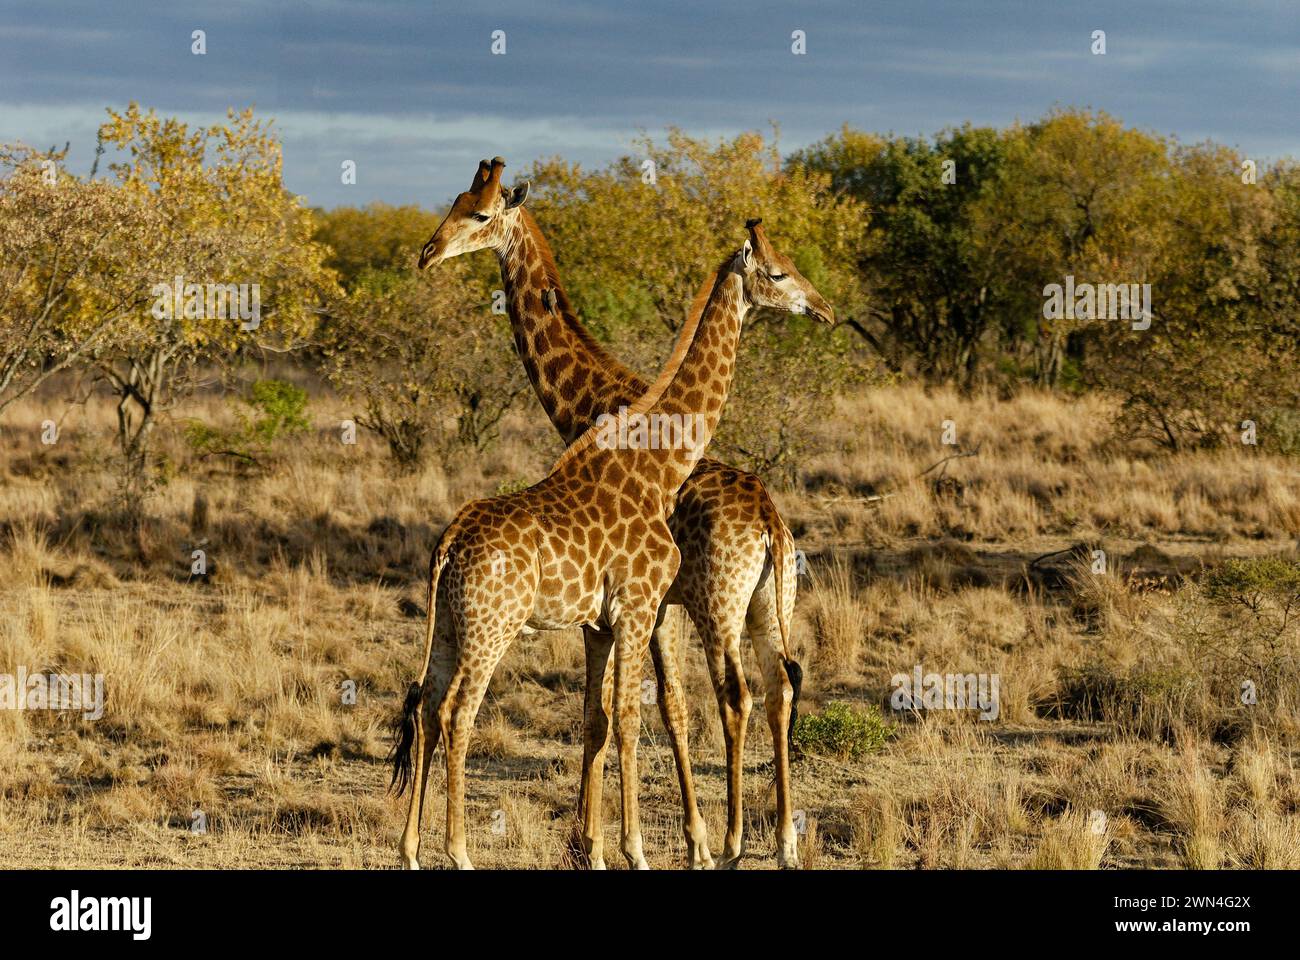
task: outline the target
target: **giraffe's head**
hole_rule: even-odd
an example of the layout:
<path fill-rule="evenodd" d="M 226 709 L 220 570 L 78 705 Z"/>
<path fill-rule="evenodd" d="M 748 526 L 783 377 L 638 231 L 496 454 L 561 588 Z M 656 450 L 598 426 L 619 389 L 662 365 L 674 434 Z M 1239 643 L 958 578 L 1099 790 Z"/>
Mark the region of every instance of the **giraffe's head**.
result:
<path fill-rule="evenodd" d="M 516 209 L 521 206 L 528 194 L 530 185 L 527 181 L 510 188 L 503 187 L 500 181 L 505 162 L 500 156 L 491 161 L 481 160 L 469 189 L 458 195 L 449 211 L 421 251 L 418 263 L 419 270 L 461 254 L 498 246 L 506 237 Z"/>
<path fill-rule="evenodd" d="M 754 218 L 745 223 L 750 236 L 746 246 L 752 249 L 754 269 L 744 275 L 744 291 L 749 304 L 754 307 L 770 307 L 792 313 L 807 315 L 821 322 L 834 323 L 834 310 L 826 300 L 797 269 L 792 261 L 773 247 L 764 233 L 760 219 Z"/>

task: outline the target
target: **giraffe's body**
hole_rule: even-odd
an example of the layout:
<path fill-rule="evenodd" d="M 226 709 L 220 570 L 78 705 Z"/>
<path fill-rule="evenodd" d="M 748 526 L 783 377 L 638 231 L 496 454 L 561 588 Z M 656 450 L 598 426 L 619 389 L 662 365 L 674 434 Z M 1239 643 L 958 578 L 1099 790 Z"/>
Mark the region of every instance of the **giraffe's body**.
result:
<path fill-rule="evenodd" d="M 793 617 L 797 582 L 793 538 L 759 477 L 704 457 L 682 487 L 667 522 L 683 559 L 666 602 L 683 605 L 701 637 L 722 720 L 728 776 L 728 821 L 722 865 L 735 865 L 743 850 L 743 748 L 751 702 L 742 665 L 740 637 L 748 632 L 764 676 L 765 710 L 773 741 L 777 807 L 777 858 L 782 866 L 797 866 L 797 841 L 790 795 L 789 738 L 801 672 L 789 649 L 788 625 Z M 561 283 L 549 245 L 526 207 L 518 206 L 495 242 L 517 351 L 547 415 L 567 444 L 576 439 L 602 415 L 634 403 L 648 385 L 606 352 L 577 319 Z M 666 616 L 654 635 L 652 652 L 660 689 L 659 703 L 672 738 L 686 804 L 690 769 L 682 770 L 685 754 L 685 711 L 676 670 L 676 621 Z M 588 745 L 586 764 L 603 760 L 601 731 L 608 729 L 608 702 L 590 692 L 601 689 L 605 666 L 598 657 L 589 657 L 585 719 Z"/>
<path fill-rule="evenodd" d="M 658 490 L 627 473 L 614 455 L 621 451 L 594 451 L 595 455 L 567 463 L 536 486 L 513 495 L 471 502 L 459 511 L 439 540 L 431 562 L 425 672 L 409 696 L 404 714 L 404 744 L 398 748 L 399 781 L 405 779 L 399 765 L 415 752 L 414 789 L 401 851 L 406 866 L 417 867 L 420 811 L 431 752 L 441 737 L 447 753 L 447 808 L 446 851 L 458 867 L 469 867 L 464 828 L 464 767 L 470 729 L 495 667 L 522 628 L 551 629 L 601 625 L 612 631 L 624 650 L 634 651 L 638 668 L 663 598 L 676 572 L 678 556 L 665 521 L 643 510 L 636 498 L 654 499 Z M 635 766 L 624 773 L 624 852 L 634 866 L 645 866 L 635 819 Z M 616 659 L 616 674 L 631 675 L 630 656 Z M 624 471 L 617 485 L 611 473 Z"/>

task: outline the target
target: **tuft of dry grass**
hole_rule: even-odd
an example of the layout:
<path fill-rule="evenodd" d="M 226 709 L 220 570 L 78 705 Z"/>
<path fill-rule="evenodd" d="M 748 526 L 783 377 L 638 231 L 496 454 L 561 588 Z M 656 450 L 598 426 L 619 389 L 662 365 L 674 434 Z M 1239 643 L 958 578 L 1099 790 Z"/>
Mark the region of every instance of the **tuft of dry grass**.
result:
<path fill-rule="evenodd" d="M 814 568 L 810 573 L 811 618 L 814 632 L 814 666 L 828 681 L 856 675 L 858 657 L 866 637 L 868 624 L 867 612 L 859 597 L 851 567 L 841 558 L 836 558 L 824 567 Z"/>
<path fill-rule="evenodd" d="M 1100 818 L 1086 817 L 1073 812 L 1051 822 L 1044 827 L 1038 844 L 1026 865 L 1029 869 L 1050 870 L 1095 870 L 1101 867 L 1110 843 L 1109 828 Z"/>

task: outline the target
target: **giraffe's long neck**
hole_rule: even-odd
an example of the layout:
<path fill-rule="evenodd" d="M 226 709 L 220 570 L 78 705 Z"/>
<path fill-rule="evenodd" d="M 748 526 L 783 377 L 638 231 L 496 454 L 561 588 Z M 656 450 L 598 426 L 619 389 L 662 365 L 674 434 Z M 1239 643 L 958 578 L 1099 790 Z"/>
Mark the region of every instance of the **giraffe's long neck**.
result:
<path fill-rule="evenodd" d="M 702 287 L 687 322 L 683 325 L 673 352 L 658 379 L 635 404 L 601 415 L 595 426 L 567 449 L 553 468 L 553 474 L 579 472 L 614 485 L 633 479 L 639 496 L 659 501 L 649 509 L 669 511 L 677 493 L 694 469 L 718 426 L 732 381 L 742 322 L 748 307 L 741 276 L 728 264 L 715 273 Z"/>
<path fill-rule="evenodd" d="M 516 349 L 545 412 L 567 444 L 587 429 L 600 414 L 632 403 L 646 391 L 648 385 L 609 354 L 578 321 L 562 287 L 549 245 L 528 210 L 520 207 L 497 252 Z"/>

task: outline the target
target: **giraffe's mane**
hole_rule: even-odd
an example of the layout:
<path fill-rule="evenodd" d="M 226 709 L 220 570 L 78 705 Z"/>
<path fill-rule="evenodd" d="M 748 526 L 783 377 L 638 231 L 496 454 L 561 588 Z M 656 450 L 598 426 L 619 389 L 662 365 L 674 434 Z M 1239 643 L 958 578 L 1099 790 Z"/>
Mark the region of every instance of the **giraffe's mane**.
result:
<path fill-rule="evenodd" d="M 638 400 L 627 409 L 627 416 L 647 413 L 655 406 L 674 379 L 693 343 L 704 312 L 720 287 L 733 257 L 728 257 L 710 275 L 698 290 L 687 318 L 679 332 L 673 350 L 660 374 Z M 555 472 L 593 445 L 601 431 L 598 424 L 592 423 L 562 454 L 550 472 Z"/>

